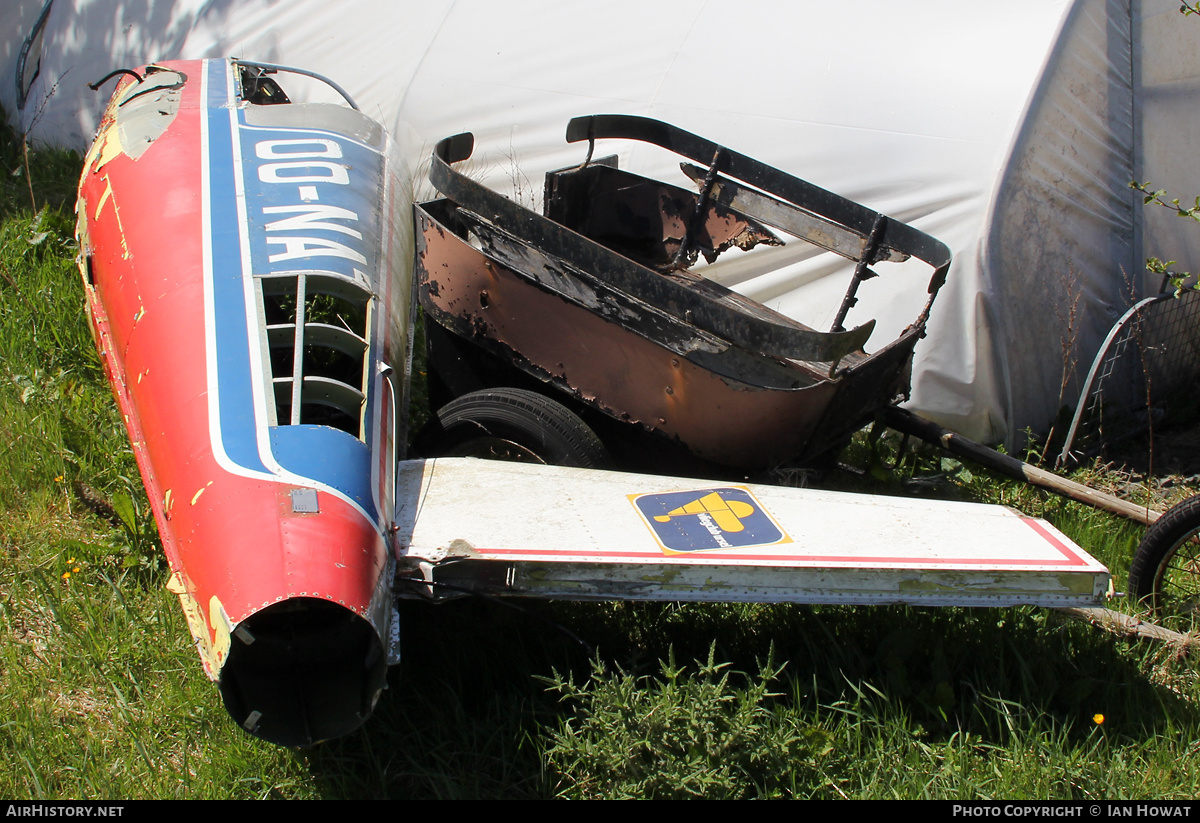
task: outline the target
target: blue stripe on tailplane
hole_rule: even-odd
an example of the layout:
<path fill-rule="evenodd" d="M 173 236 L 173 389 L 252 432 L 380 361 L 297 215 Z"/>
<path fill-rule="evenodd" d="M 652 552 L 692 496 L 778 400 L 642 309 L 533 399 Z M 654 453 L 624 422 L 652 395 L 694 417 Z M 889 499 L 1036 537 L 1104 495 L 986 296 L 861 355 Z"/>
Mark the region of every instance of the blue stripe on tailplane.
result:
<path fill-rule="evenodd" d="M 270 427 L 270 440 L 273 455 L 282 468 L 301 476 L 312 478 L 339 490 L 359 504 L 374 521 L 378 520 L 371 489 L 371 455 L 366 445 L 351 435 L 331 427 L 302 424 Z"/>

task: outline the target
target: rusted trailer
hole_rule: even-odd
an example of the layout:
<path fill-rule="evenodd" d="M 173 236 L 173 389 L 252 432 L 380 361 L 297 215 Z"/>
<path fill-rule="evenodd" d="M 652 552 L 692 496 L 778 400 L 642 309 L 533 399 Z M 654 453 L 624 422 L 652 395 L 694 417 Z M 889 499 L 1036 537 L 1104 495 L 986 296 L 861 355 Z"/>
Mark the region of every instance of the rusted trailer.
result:
<path fill-rule="evenodd" d="M 952 258 L 945 245 L 910 226 L 669 124 L 636 116 L 596 115 L 569 121 L 566 141 L 588 143 L 582 164 L 546 175 L 543 215 L 511 201 L 454 168 L 473 154 L 473 136 L 463 133 L 438 143 L 429 178 L 444 198 L 416 206 L 417 264 L 421 305 L 431 321 L 430 371 L 438 382 L 434 402 L 517 382 L 560 401 L 605 429 L 607 443 L 650 432 L 681 445 L 694 456 L 719 465 L 752 469 L 815 460 L 837 449 L 879 410 L 908 396 L 913 353 Z M 744 251 L 784 242 L 776 231 L 840 255 L 857 264 L 831 328 L 817 331 L 708 279 L 696 265 L 735 247 Z M 866 352 L 875 321 L 844 327 L 861 282 L 876 276 L 877 263 L 923 260 L 932 270 L 925 307 L 897 338 Z M 572 454 L 544 453 L 537 419 L 506 427 L 488 404 L 519 407 L 534 398 L 485 394 L 451 405 L 434 440 L 434 451 L 508 448 L 508 455 L 572 461 Z M 615 157 L 593 158 L 597 141 L 616 138 L 653 144 L 685 158 L 680 170 L 696 184 L 696 192 L 621 170 Z M 576 422 L 555 411 L 544 427 L 578 429 Z"/>

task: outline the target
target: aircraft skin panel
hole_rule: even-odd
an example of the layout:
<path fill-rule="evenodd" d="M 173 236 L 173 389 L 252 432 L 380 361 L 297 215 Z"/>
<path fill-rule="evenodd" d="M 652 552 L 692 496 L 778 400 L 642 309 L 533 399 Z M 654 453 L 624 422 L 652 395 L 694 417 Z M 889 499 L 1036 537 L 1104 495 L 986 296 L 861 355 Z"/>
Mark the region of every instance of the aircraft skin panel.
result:
<path fill-rule="evenodd" d="M 256 278 L 302 272 L 315 281 L 328 274 L 357 281 L 369 295 L 377 285 L 366 274 L 378 265 L 379 226 L 378 201 L 382 185 L 382 159 L 377 152 L 346 136 L 317 128 L 272 128 L 248 125 L 246 107 L 238 102 L 228 61 L 204 62 L 207 99 L 202 127 L 205 146 L 203 178 L 209 234 L 206 245 L 210 326 L 209 370 L 215 452 L 229 461 L 229 471 L 321 480 L 328 490 L 363 508 L 364 515 L 379 525 L 380 500 L 364 495 L 358 481 L 349 486 L 336 482 L 351 475 L 338 471 L 331 477 L 289 471 L 288 466 L 302 461 L 293 445 L 296 438 L 270 438 L 267 407 L 275 399 L 263 397 L 266 365 L 255 341 L 257 334 Z M 360 463 L 374 446 L 374 427 L 363 426 L 361 445 L 344 441 L 336 448 L 348 462 Z M 367 382 L 367 407 L 378 404 L 377 378 Z M 272 447 L 282 439 L 283 449 Z"/>
<path fill-rule="evenodd" d="M 363 511 L 374 512 L 375 507 L 371 482 L 371 455 L 361 442 L 354 441 L 347 433 L 324 426 L 275 426 L 270 428 L 271 451 L 281 465 L 289 471 L 304 477 L 322 478 L 351 498 Z"/>
<path fill-rule="evenodd" d="M 1009 603 L 1100 605 L 1108 589 L 1108 570 L 1050 525 L 1001 506 L 898 498 L 526 465 L 497 466 L 482 460 L 442 459 L 401 463 L 398 518 L 401 565 L 432 565 L 434 580 L 455 581 L 493 593 L 586 598 L 678 599 L 864 603 L 905 602 L 947 605 L 1001 605 Z M 484 567 L 509 564 L 503 575 Z"/>
<path fill-rule="evenodd" d="M 126 422 L 174 578 L 209 674 L 216 678 L 228 651 L 230 632 L 257 611 L 292 598 L 317 598 L 334 602 L 369 620 L 386 639 L 390 607 L 385 580 L 389 554 L 379 514 L 385 484 L 365 440 L 322 426 L 289 426 L 286 435 L 271 439 L 265 397 L 258 310 L 250 300 L 255 272 L 244 256 L 238 199 L 236 172 L 234 141 L 245 104 L 234 100 L 228 61 L 190 61 L 163 65 L 183 79 L 171 92 L 177 103 L 165 128 L 133 158 L 130 139 L 141 104 L 154 105 L 162 95 L 137 94 L 138 82 L 123 78 L 86 161 L 78 208 L 81 264 L 97 342 Z M 341 450 L 351 468 L 297 457 L 313 451 L 320 444 L 327 463 Z M 391 414 L 373 386 L 368 399 L 391 425 Z M 368 413 L 363 438 L 376 443 L 375 419 Z M 309 225 L 302 235 L 321 239 L 331 233 Z M 376 198 L 378 179 L 363 180 Z"/>

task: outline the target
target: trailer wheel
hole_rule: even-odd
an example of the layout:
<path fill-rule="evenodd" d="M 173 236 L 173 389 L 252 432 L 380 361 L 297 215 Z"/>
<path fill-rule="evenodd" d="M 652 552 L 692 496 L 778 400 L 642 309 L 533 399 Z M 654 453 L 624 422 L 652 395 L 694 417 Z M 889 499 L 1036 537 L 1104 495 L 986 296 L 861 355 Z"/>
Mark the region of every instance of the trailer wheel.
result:
<path fill-rule="evenodd" d="M 1131 566 L 1129 582 L 1131 592 L 1138 602 L 1153 610 L 1162 621 L 1184 624 L 1200 616 L 1200 496 L 1194 496 L 1172 507 L 1148 529 L 1135 554 Z"/>
<path fill-rule="evenodd" d="M 497 388 L 468 393 L 443 406 L 415 444 L 416 453 L 428 456 L 465 456 L 586 468 L 605 468 L 609 463 L 609 454 L 598 436 L 575 414 L 559 403 L 534 392 L 511 388 Z"/>

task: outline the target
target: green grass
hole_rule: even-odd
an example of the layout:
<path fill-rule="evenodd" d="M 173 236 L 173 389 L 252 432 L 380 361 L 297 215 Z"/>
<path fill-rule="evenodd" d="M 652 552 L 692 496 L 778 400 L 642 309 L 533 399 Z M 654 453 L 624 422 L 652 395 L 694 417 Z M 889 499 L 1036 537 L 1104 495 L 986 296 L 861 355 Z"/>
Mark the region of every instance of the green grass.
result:
<path fill-rule="evenodd" d="M 0 134 L 0 507 L 0 796 L 16 798 L 616 797 L 620 796 L 1191 798 L 1200 790 L 1200 694 L 1194 665 L 1172 659 L 1161 647 L 1120 640 L 1046 610 L 543 603 L 523 614 L 482 602 L 401 605 L 403 655 L 373 719 L 358 733 L 304 752 L 286 751 L 255 740 L 233 725 L 203 673 L 166 576 L 132 456 L 87 328 L 71 232 L 71 198 L 78 156 L 42 151 L 33 159 L 32 202 L 20 143 Z M 875 467 L 878 478 L 855 481 L 869 490 L 928 492 L 1005 503 L 1046 517 L 1112 567 L 1121 582 L 1141 530 L 1104 514 L 930 456 L 887 473 L 861 442 L 854 461 Z M 95 490 L 114 507 L 103 517 L 83 504 L 79 483 Z M 541 618 L 560 622 L 598 649 L 595 659 Z"/>

